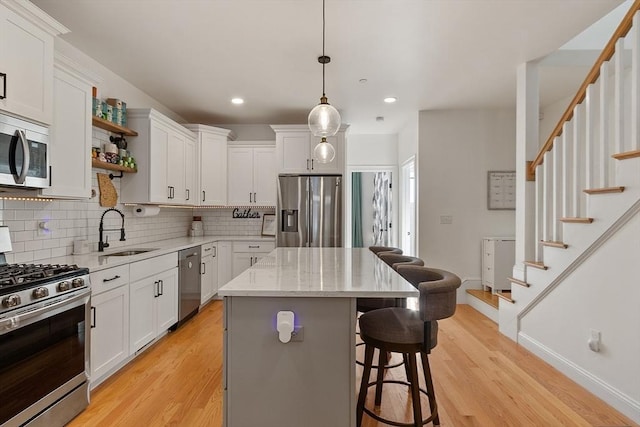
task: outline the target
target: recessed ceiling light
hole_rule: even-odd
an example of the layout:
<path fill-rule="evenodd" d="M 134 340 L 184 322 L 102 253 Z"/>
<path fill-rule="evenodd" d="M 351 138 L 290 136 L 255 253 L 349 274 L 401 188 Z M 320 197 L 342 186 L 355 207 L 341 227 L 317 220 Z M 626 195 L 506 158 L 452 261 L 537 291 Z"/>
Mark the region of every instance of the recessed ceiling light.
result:
<path fill-rule="evenodd" d="M 234 104 L 239 105 L 244 103 L 244 99 L 240 98 L 234 98 L 230 101 Z"/>
<path fill-rule="evenodd" d="M 398 100 L 397 99 L 396 97 L 386 97 L 385 99 L 384 97 L 384 102 L 387 103 L 394 103 Z"/>

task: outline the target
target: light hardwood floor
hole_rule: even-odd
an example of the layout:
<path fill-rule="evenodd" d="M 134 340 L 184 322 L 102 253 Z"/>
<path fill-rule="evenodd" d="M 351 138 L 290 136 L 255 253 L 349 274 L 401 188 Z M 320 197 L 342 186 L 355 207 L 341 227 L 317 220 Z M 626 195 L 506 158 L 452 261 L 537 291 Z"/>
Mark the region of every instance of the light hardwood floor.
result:
<path fill-rule="evenodd" d="M 500 334 L 494 323 L 468 306 L 459 305 L 455 316 L 440 323 L 439 342 L 430 357 L 442 426 L 637 426 L 632 422 L 536 357 Z M 216 301 L 204 307 L 201 313 L 175 332 L 171 333 L 93 391 L 90 407 L 72 421 L 68 426 L 222 426 L 222 302 Z M 381 410 L 384 416 L 398 417 L 400 421 L 410 419 L 411 410 L 406 389 L 393 385 L 385 386 Z M 403 367 L 388 371 L 388 376 L 404 378 Z M 364 427 L 383 426 L 365 415 Z M 367 401 L 370 406 L 373 398 L 372 388 Z"/>

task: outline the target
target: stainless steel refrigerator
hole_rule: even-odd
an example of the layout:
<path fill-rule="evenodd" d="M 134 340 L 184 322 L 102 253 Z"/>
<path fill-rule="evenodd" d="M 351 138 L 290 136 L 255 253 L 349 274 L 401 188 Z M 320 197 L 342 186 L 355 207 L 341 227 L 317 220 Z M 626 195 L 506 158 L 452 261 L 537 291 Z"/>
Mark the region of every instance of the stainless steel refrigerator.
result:
<path fill-rule="evenodd" d="M 342 192 L 342 175 L 279 175 L 278 180 L 278 188 L 276 214 L 277 227 L 276 244 L 280 247 L 339 247 L 343 246 L 342 231 L 343 225 Z"/>

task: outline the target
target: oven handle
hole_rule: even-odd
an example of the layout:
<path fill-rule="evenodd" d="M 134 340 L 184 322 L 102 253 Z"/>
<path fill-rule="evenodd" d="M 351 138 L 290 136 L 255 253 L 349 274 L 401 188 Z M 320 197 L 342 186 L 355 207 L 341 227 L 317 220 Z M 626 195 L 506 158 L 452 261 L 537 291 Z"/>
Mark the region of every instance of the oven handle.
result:
<path fill-rule="evenodd" d="M 46 318 L 49 312 L 60 311 L 60 308 L 70 305 L 77 306 L 82 304 L 73 304 L 79 301 L 83 304 L 87 304 L 90 298 L 91 290 L 87 288 L 85 291 L 71 297 L 62 300 L 50 305 L 43 307 L 12 317 L 0 320 L 0 336 L 7 333 L 22 326 L 26 326 L 42 318 Z"/>

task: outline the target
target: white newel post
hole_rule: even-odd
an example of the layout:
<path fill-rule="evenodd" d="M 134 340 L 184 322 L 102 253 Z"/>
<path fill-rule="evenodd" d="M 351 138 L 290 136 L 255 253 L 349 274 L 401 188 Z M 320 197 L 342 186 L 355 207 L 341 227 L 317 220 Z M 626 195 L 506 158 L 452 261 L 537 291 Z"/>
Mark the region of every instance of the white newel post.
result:
<path fill-rule="evenodd" d="M 536 227 L 535 209 L 536 204 L 535 197 L 535 183 L 526 181 L 527 171 L 527 161 L 532 161 L 535 157 L 539 148 L 539 91 L 538 62 L 528 62 L 519 65 L 517 71 L 516 151 L 516 246 L 515 263 L 513 271 L 514 277 L 521 280 L 526 280 L 523 261 L 534 260 L 537 245 L 535 233 Z"/>
<path fill-rule="evenodd" d="M 640 12 L 636 12 L 634 17 L 632 30 L 629 32 L 628 37 L 632 37 L 631 45 L 632 49 L 631 80 L 631 133 L 630 137 L 631 143 L 630 151 L 640 150 Z"/>

